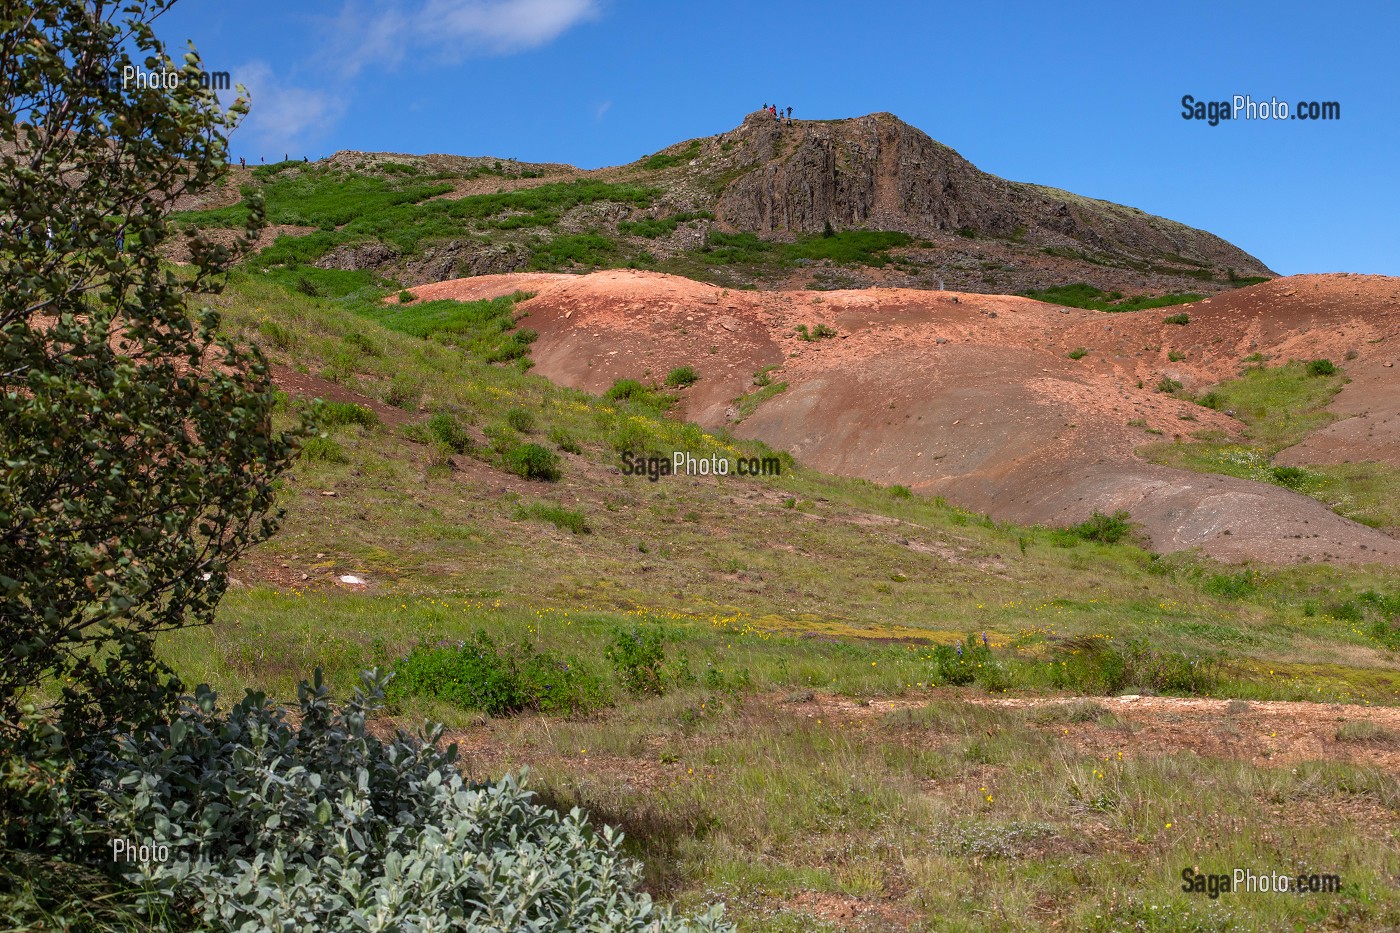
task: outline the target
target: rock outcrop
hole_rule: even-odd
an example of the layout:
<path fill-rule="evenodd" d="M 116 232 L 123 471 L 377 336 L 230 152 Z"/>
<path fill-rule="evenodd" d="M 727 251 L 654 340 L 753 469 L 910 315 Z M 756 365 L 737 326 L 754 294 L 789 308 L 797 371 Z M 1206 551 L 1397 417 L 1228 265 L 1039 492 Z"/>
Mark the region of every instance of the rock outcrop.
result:
<path fill-rule="evenodd" d="M 901 231 L 918 237 L 953 232 L 1111 258 L 1150 267 L 1160 264 L 1234 271 L 1240 275 L 1273 275 L 1261 261 L 1214 235 L 1128 207 L 1039 186 L 1008 181 L 983 172 L 953 150 L 891 115 L 880 113 L 849 120 L 777 122 L 757 113 L 720 140 L 723 154 L 713 169 L 723 183 L 714 209 L 719 219 L 733 228 L 767 234 L 820 232 L 829 224 L 836 230 L 862 228 Z"/>

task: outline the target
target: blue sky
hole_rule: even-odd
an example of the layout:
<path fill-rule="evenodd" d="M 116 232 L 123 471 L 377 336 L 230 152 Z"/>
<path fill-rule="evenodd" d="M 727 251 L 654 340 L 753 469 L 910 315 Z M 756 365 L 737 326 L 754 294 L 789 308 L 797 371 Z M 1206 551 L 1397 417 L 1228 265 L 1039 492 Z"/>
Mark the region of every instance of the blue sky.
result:
<path fill-rule="evenodd" d="M 1400 274 L 1400 88 L 1395 55 L 1400 3 L 988 3 L 979 4 L 620 0 L 245 0 L 234 3 L 183 0 L 160 21 L 159 34 L 170 44 L 193 39 L 211 70 L 227 70 L 253 93 L 253 115 L 234 137 L 234 153 L 256 160 L 326 155 L 340 149 L 499 156 L 593 167 L 627 162 L 683 139 L 726 131 L 766 101 L 794 107 L 794 117 L 834 118 L 890 111 L 994 174 L 1124 203 L 1218 233 L 1283 273 L 1342 271 Z M 1205 100 L 1251 97 L 1340 102 L 1340 121 L 1224 122 L 1214 127 L 1181 117 L 1184 93 Z"/>

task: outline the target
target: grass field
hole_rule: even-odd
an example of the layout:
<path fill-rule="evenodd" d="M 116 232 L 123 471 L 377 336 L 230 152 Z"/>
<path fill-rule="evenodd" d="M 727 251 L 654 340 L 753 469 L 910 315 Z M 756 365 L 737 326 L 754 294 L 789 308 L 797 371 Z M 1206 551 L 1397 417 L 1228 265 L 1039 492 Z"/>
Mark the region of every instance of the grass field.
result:
<path fill-rule="evenodd" d="M 364 667 L 396 668 L 406 679 L 389 712 L 404 727 L 430 717 L 448 724 L 473 775 L 525 768 L 544 799 L 623 827 L 657 897 L 683 906 L 724 899 L 743 930 L 1090 930 L 1379 929 L 1400 924 L 1394 888 L 1400 783 L 1380 766 L 1334 756 L 1279 764 L 1229 751 L 1232 742 L 1271 743 L 1266 725 L 1245 715 L 1170 728 L 1170 740 L 1094 701 L 1016 709 L 1002 699 L 1131 693 L 1340 702 L 1362 708 L 1400 705 L 1392 615 L 1400 611 L 1393 575 L 1323 567 L 1226 567 L 1186 554 L 1163 559 L 1128 543 L 1098 543 L 1088 531 L 1010 526 L 901 489 L 814 473 L 787 459 L 781 477 L 626 477 L 616 469 L 622 450 L 683 449 L 700 456 L 772 453 L 668 419 L 662 386 L 619 387 L 609 400 L 561 388 L 529 373 L 523 358 L 491 364 L 510 337 L 514 302 L 396 306 L 387 287 L 318 298 L 262 275 L 243 275 L 220 297 L 228 333 L 261 342 L 276 361 L 404 411 L 408 427 L 335 406 L 321 430 L 340 456 L 302 459 L 283 483 L 284 528 L 242 565 L 213 625 L 164 636 L 159 648 L 182 676 L 235 696 L 251 686 L 285 698 L 318 665 L 342 695 Z M 1283 444 L 1334 390 L 1336 379 L 1265 370 L 1242 388 L 1221 387 L 1229 404 L 1287 411 L 1259 417 L 1259 444 Z M 1183 868 L 1215 873 L 1237 867 L 1341 874 L 1341 895 L 1210 897 L 1180 890 Z M 526 480 L 502 471 L 500 451 L 530 442 L 559 457 L 558 481 Z M 486 694 L 452 688 L 457 670 L 493 686 Z M 335 584 L 342 573 L 366 579 L 364 591 Z M 1357 725 L 1346 747 L 1371 749 Z"/>

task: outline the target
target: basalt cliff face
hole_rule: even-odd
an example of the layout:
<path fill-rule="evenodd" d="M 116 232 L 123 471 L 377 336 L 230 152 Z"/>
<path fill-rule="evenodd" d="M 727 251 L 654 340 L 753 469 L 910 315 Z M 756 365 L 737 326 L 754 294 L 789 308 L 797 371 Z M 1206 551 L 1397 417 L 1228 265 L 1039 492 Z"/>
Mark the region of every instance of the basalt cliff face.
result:
<path fill-rule="evenodd" d="M 1141 268 L 1232 270 L 1238 276 L 1273 275 L 1261 261 L 1215 235 L 1128 207 L 1039 186 L 1008 181 L 981 171 L 953 150 L 892 115 L 881 113 L 847 120 L 778 122 L 758 113 L 731 133 L 701 141 L 700 156 L 718 155 L 710 169 L 723 183 L 714 207 L 718 218 L 732 228 L 767 234 L 822 232 L 826 227 L 894 230 L 925 237 L 951 233 L 1052 250 Z"/>

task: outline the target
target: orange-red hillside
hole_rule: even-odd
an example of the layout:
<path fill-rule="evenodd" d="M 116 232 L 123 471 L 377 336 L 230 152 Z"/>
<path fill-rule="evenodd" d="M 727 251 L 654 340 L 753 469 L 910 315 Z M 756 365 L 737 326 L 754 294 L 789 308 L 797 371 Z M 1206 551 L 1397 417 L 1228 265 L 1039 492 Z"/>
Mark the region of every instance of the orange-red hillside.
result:
<path fill-rule="evenodd" d="M 733 291 L 657 273 L 617 270 L 584 275 L 495 275 L 436 283 L 413 290 L 421 298 L 477 299 L 526 289 L 537 294 L 521 306 L 539 337 L 532 350 L 537 372 L 563 384 L 600 393 L 620 377 L 662 378 L 673 366 L 692 365 L 703 378 L 684 394 L 683 416 L 787 449 L 812 467 L 939 494 L 1002 519 L 1052 523 L 1079 521 L 1093 511 L 1128 510 L 1163 552 L 1196 547 L 1223 559 L 1312 560 L 1400 563 L 1400 541 L 1335 515 L 1322 504 L 1284 489 L 1231 478 L 1188 473 L 1143 462 L 1132 451 L 1152 438 L 1146 427 L 1170 436 L 1209 427 L 1236 433 L 1241 426 L 1230 417 L 1153 390 L 1163 375 L 1197 387 L 1234 376 L 1244 355 L 1344 359 L 1354 382 L 1337 397 L 1338 411 L 1366 416 L 1338 422 L 1306 440 L 1318 458 L 1381 459 L 1396 465 L 1400 375 L 1392 365 L 1400 351 L 1400 279 L 1334 274 L 1281 279 L 1178 308 L 1109 315 L 1008 296 L 893 289 L 769 292 Z M 753 390 L 754 373 L 771 366 L 771 380 L 789 385 L 740 422 L 736 399 Z M 802 340 L 794 328 L 823 324 L 838 332 L 834 339 Z M 1183 311 L 1192 317 L 1188 327 L 1163 323 L 1165 315 Z M 1079 361 L 1065 355 L 1078 346 L 1091 351 Z M 1186 353 L 1181 363 L 1167 359 L 1172 349 Z"/>

